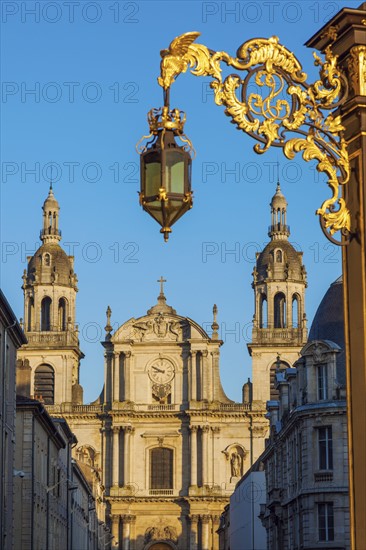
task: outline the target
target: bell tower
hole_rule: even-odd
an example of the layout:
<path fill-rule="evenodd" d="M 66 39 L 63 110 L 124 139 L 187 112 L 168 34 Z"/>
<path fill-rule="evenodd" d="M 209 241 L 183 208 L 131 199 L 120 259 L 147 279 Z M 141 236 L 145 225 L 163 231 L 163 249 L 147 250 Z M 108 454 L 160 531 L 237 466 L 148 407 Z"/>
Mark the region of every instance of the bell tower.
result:
<path fill-rule="evenodd" d="M 248 345 L 249 352 L 252 357 L 253 379 L 253 399 L 263 401 L 277 398 L 274 382 L 275 372 L 289 367 L 298 359 L 300 350 L 306 342 L 307 338 L 305 307 L 306 270 L 302 262 L 302 252 L 297 252 L 289 241 L 290 229 L 287 223 L 287 201 L 281 190 L 279 182 L 270 204 L 271 218 L 268 235 L 271 239 L 262 252 L 257 253 L 256 262 L 253 272 L 253 287 L 255 299 L 255 309 L 253 319 L 252 341 Z"/>
<path fill-rule="evenodd" d="M 82 389 L 79 383 L 79 364 L 83 354 L 79 347 L 78 331 L 75 321 L 75 308 L 77 288 L 77 277 L 73 269 L 74 257 L 67 255 L 60 245 L 61 235 L 59 228 L 59 205 L 54 195 L 51 183 L 48 195 L 43 205 L 43 227 L 40 233 L 42 244 L 33 256 L 28 258 L 28 266 L 23 275 L 24 307 L 24 329 L 28 342 L 18 352 L 18 369 L 24 372 L 28 370 L 30 375 L 30 395 L 43 400 L 46 405 L 60 405 L 66 403 L 82 404 Z"/>

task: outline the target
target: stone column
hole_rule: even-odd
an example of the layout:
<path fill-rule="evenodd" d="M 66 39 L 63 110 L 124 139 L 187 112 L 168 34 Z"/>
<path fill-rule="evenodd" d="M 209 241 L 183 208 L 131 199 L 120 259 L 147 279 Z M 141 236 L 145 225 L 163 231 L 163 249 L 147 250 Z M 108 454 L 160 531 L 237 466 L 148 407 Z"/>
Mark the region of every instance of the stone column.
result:
<path fill-rule="evenodd" d="M 208 392 L 210 381 L 209 371 L 208 360 L 208 353 L 207 349 L 202 351 L 201 372 L 201 385 L 202 389 L 201 396 L 202 399 L 207 400 L 208 398 Z"/>
<path fill-rule="evenodd" d="M 190 369 L 191 373 L 190 380 L 190 399 L 193 400 L 197 400 L 197 370 L 196 372 L 197 366 L 197 352 L 195 351 L 191 351 L 190 364 Z"/>
<path fill-rule="evenodd" d="M 118 549 L 119 547 L 119 532 L 120 520 L 120 516 L 118 515 L 113 514 L 112 516 L 111 535 L 113 537 L 111 540 L 111 544 L 112 548 Z M 108 542 L 109 536 L 108 534 L 108 538 L 106 537 L 107 541 L 105 542 Z"/>
<path fill-rule="evenodd" d="M 208 467 L 207 469 L 208 463 L 208 437 L 209 427 L 208 425 L 204 425 L 203 427 L 202 425 L 202 485 L 206 485 L 208 481 L 207 477 L 208 473 Z"/>
<path fill-rule="evenodd" d="M 112 478 L 113 482 L 113 485 L 118 486 L 119 486 L 119 441 L 120 427 L 113 427 L 113 459 L 112 470 L 113 474 Z"/>
<path fill-rule="evenodd" d="M 115 351 L 113 359 L 113 375 L 114 373 L 113 380 L 113 401 L 120 401 L 120 396 L 119 392 L 120 388 L 120 372 L 119 357 L 119 353 Z"/>
<path fill-rule="evenodd" d="M 210 550 L 209 547 L 209 532 L 210 516 L 208 515 L 203 515 L 201 516 L 202 530 L 202 550 Z"/>
<path fill-rule="evenodd" d="M 135 516 L 131 515 L 124 515 L 122 516 L 123 534 L 123 540 L 122 549 L 125 550 L 132 550 L 131 545 L 131 525 L 134 520 L 135 520 Z"/>
<path fill-rule="evenodd" d="M 190 429 L 190 438 L 191 448 L 190 446 L 191 454 L 191 486 L 197 486 L 197 430 L 198 426 L 191 426 Z"/>
<path fill-rule="evenodd" d="M 190 518 L 190 545 L 189 550 L 197 550 L 198 548 L 198 524 L 199 516 L 197 515 L 191 515 Z"/>

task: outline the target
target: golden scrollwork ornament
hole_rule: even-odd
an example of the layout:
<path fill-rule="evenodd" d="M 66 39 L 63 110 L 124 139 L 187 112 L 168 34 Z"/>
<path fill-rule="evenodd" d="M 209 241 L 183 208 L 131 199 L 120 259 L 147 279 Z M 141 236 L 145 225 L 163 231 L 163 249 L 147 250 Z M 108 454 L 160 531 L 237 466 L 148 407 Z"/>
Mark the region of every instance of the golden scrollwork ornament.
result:
<path fill-rule="evenodd" d="M 200 44 L 194 43 L 201 33 L 189 32 L 174 39 L 167 50 L 161 50 L 161 73 L 157 81 L 164 90 L 165 97 L 169 97 L 169 89 L 177 77 L 189 69 L 194 76 L 212 77 L 211 87 L 214 91 L 215 104 L 225 106 L 225 113 L 238 128 L 252 137 L 258 142 L 254 147 L 255 153 L 262 154 L 272 146 L 281 147 L 287 159 L 293 159 L 296 153 L 301 152 L 305 161 L 315 160 L 317 170 L 327 176 L 328 184 L 332 191 L 332 197 L 324 201 L 317 211 L 324 232 L 329 239 L 338 244 L 346 244 L 350 237 L 350 214 L 345 202 L 340 195 L 340 186 L 348 183 L 350 172 L 349 161 L 343 133 L 344 128 L 340 116 L 334 116 L 332 112 L 346 100 L 348 89 L 347 81 L 337 65 L 337 56 L 333 55 L 329 46 L 325 51 L 325 60 L 314 54 L 315 65 L 319 66 L 319 80 L 312 84 L 306 82 L 307 77 L 295 55 L 279 42 L 278 37 L 251 39 L 240 46 L 235 58 L 223 51 L 215 52 Z M 231 74 L 223 79 L 221 63 L 240 71 L 245 71 L 245 75 Z M 334 239 L 333 235 L 340 231 L 342 236 L 340 241 Z M 254 84 L 260 93 L 248 93 Z"/>

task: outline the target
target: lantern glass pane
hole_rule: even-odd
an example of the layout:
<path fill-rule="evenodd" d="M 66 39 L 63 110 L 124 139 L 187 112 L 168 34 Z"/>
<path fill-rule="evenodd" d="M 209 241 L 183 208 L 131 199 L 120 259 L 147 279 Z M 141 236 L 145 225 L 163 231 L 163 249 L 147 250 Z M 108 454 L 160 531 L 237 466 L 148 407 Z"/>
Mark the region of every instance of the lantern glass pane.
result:
<path fill-rule="evenodd" d="M 169 151 L 166 155 L 166 180 L 166 188 L 169 193 L 173 193 L 184 194 L 185 184 L 184 186 L 185 165 L 184 158 L 179 151 Z"/>
<path fill-rule="evenodd" d="M 161 174 L 161 166 L 160 162 L 147 162 L 145 166 L 145 175 L 146 189 L 145 196 L 149 197 L 151 196 L 158 195 L 160 186 L 161 178 L 160 180 Z"/>

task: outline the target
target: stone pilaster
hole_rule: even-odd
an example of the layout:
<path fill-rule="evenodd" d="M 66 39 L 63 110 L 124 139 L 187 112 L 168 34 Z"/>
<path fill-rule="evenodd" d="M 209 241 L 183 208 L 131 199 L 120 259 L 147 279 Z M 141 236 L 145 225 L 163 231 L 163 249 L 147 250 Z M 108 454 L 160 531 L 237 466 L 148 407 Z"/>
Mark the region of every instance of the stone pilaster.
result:
<path fill-rule="evenodd" d="M 191 465 L 191 486 L 197 486 L 197 431 L 198 427 L 196 426 L 191 426 L 190 429 L 190 437 Z"/>
<path fill-rule="evenodd" d="M 120 521 L 120 516 L 115 514 L 114 513 L 111 517 L 111 536 L 113 537 L 111 543 L 112 541 L 112 548 L 115 549 L 119 549 L 119 541 Z"/>
<path fill-rule="evenodd" d="M 130 483 L 132 479 L 131 476 L 131 465 L 133 450 L 133 442 L 132 440 L 135 429 L 131 426 L 126 426 L 123 428 L 124 432 L 124 477 L 123 484 L 126 485 Z"/>
<path fill-rule="evenodd" d="M 209 533 L 210 519 L 211 519 L 210 515 L 202 515 L 201 517 L 202 531 L 202 550 L 209 550 Z"/>
<path fill-rule="evenodd" d="M 202 351 L 201 372 L 201 388 L 202 386 L 201 398 L 204 400 L 208 400 L 209 387 L 210 383 L 209 363 L 208 358 L 208 353 L 207 349 Z"/>
<path fill-rule="evenodd" d="M 120 401 L 120 368 L 119 353 L 115 352 L 113 358 L 113 401 L 117 401 L 116 402 Z"/>
<path fill-rule="evenodd" d="M 190 546 L 189 550 L 197 550 L 198 548 L 198 526 L 199 516 L 194 514 L 190 516 Z"/>
<path fill-rule="evenodd" d="M 193 400 L 197 400 L 197 354 L 196 350 L 191 352 L 190 361 L 190 399 Z"/>
<path fill-rule="evenodd" d="M 119 486 L 119 461 L 120 449 L 119 445 L 120 441 L 119 437 L 120 435 L 120 427 L 113 427 L 113 465 L 112 463 L 113 471 L 112 469 L 113 474 L 112 478 L 113 482 L 113 485 L 118 486 Z"/>
<path fill-rule="evenodd" d="M 209 427 L 208 425 L 204 425 L 201 429 L 202 429 L 202 485 L 206 485 L 208 481 L 208 441 Z"/>
<path fill-rule="evenodd" d="M 122 540 L 123 538 L 122 550 L 132 550 L 131 541 L 131 531 L 132 523 L 135 521 L 136 517 L 132 515 L 126 514 L 121 516 L 122 520 L 122 529 L 123 533 Z"/>

